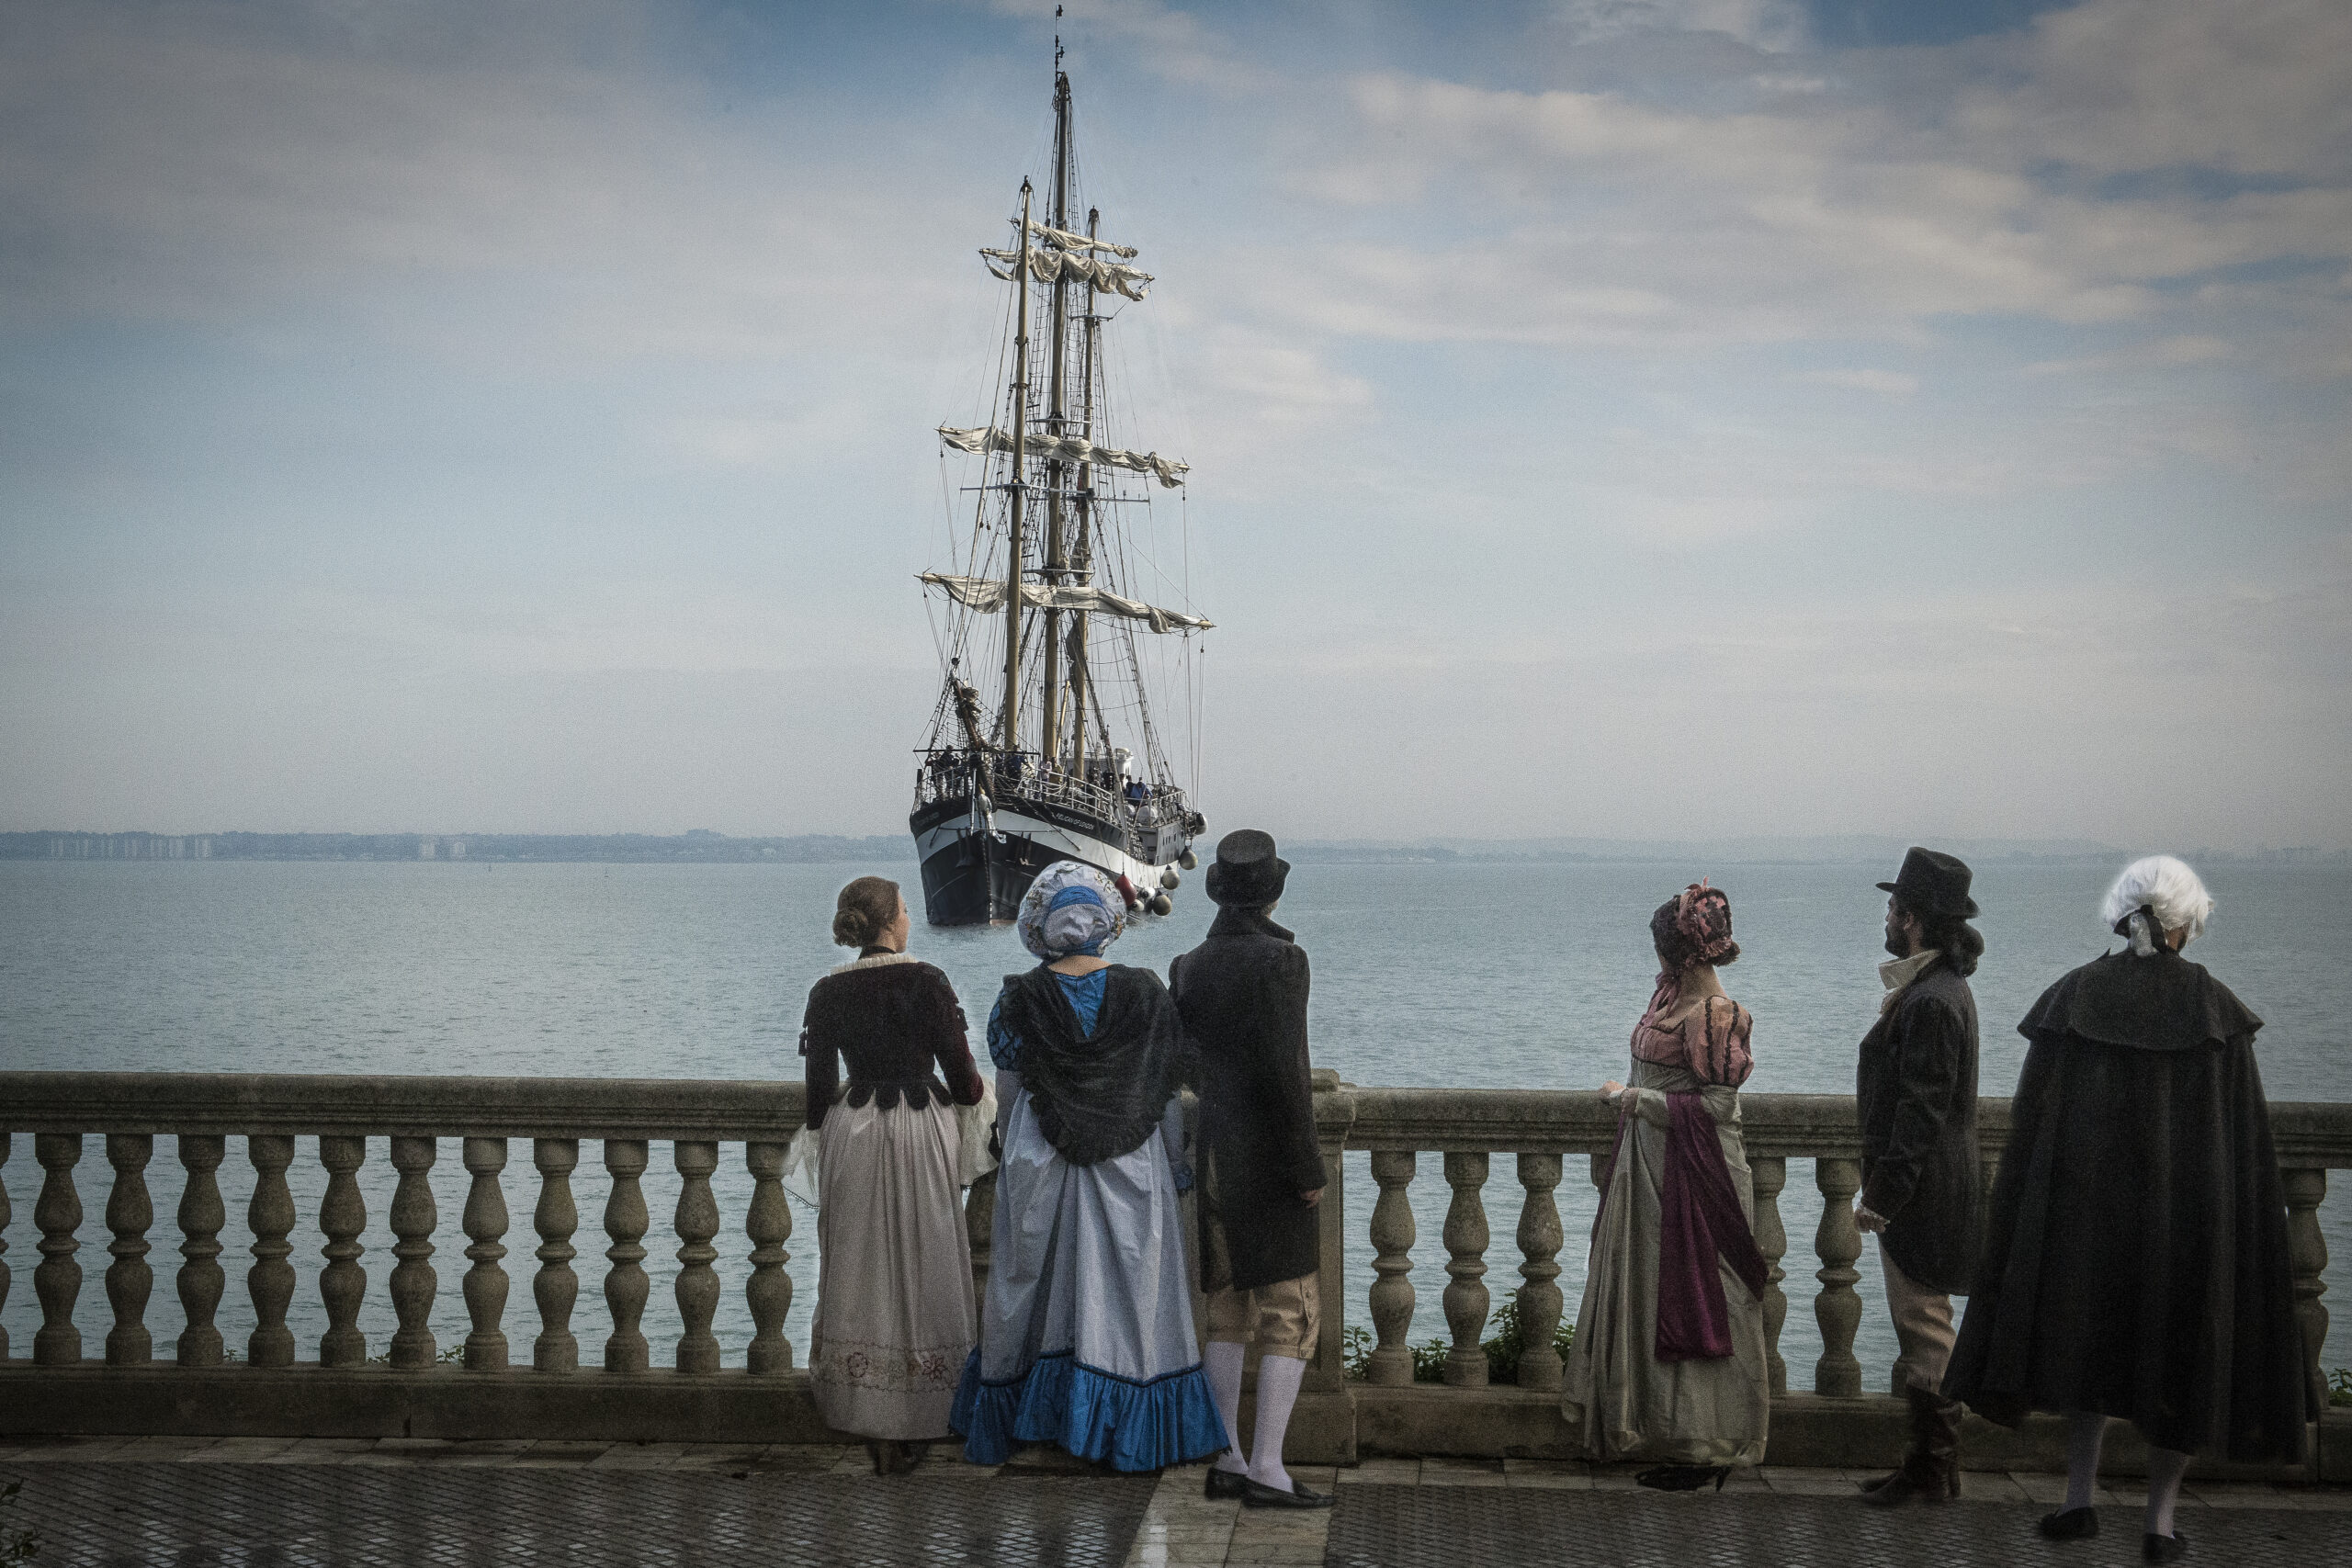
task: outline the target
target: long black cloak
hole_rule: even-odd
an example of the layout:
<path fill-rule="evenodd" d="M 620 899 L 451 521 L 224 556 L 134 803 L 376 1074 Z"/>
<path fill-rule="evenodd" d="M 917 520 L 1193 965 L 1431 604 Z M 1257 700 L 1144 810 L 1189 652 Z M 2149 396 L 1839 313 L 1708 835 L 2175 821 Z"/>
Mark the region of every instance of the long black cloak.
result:
<path fill-rule="evenodd" d="M 2163 951 L 2151 958 L 2114 953 L 2070 973 L 2047 991 L 2018 1027 L 2032 1043 L 2014 1099 L 2012 1133 L 1995 1185 L 1986 1250 L 1943 1388 L 1993 1420 L 2015 1426 L 2029 1410 L 2097 1412 L 2131 1419 L 2156 1447 L 2251 1462 L 2301 1458 L 2307 1399 L 2301 1339 L 2292 1314 L 2284 1202 L 2252 1039 L 2262 1022 L 2199 965 Z"/>

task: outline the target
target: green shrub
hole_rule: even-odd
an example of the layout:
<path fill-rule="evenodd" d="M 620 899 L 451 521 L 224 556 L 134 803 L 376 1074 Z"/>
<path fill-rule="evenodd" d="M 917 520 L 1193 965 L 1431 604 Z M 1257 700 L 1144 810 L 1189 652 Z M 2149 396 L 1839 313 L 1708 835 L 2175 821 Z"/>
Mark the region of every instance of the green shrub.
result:
<path fill-rule="evenodd" d="M 1495 1335 L 1481 1345 L 1487 1359 L 1489 1383 L 1515 1383 L 1525 1349 L 1524 1333 L 1519 1315 L 1517 1290 L 1509 1292 L 1488 1320 Z M 1408 1346 L 1415 1382 L 1442 1382 L 1444 1366 L 1452 1348 L 1448 1341 L 1434 1337 L 1419 1346 Z M 1350 1325 L 1343 1332 L 1343 1366 L 1348 1378 L 1363 1380 L 1375 1345 L 1371 1330 L 1363 1325 Z M 1556 1325 L 1552 1340 L 1553 1352 L 1565 1360 L 1573 1341 L 1574 1325 L 1565 1320 Z"/>
<path fill-rule="evenodd" d="M 2333 1370 L 2328 1378 L 2329 1403 L 2331 1406 L 2352 1406 L 2352 1368 L 2338 1368 Z"/>

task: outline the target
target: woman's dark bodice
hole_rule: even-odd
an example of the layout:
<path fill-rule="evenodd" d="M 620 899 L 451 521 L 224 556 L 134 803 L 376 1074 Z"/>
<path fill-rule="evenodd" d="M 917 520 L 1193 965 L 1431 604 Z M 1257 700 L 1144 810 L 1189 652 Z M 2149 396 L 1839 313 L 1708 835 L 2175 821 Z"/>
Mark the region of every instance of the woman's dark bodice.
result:
<path fill-rule="evenodd" d="M 877 1100 L 881 1106 L 979 1103 L 985 1089 L 967 1045 L 966 1019 L 952 985 L 936 966 L 894 955 L 865 959 L 822 977 L 809 992 L 801 1040 L 808 1095 L 808 1124 L 815 1128 L 842 1092 L 841 1075 L 846 1066 L 848 1102 L 858 1107 Z"/>

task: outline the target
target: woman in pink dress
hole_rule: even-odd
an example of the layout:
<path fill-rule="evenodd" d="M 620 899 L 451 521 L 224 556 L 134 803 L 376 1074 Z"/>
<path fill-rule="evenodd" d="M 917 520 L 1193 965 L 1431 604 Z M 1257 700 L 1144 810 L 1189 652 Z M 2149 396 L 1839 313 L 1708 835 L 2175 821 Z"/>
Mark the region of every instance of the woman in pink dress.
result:
<path fill-rule="evenodd" d="M 1724 994 L 1715 970 L 1737 958 L 1726 895 L 1700 883 L 1660 907 L 1650 922 L 1660 969 L 1654 996 L 1633 1034 L 1631 1082 L 1607 1081 L 1601 1089 L 1619 1111 L 1619 1134 L 1595 1224 L 1586 1284 L 1563 1386 L 1563 1411 L 1594 1460 L 1658 1461 L 1635 1477 L 1642 1484 L 1676 1491 L 1722 1482 L 1733 1467 L 1760 1463 L 1768 1437 L 1769 1391 L 1762 1306 L 1767 1268 L 1752 1238 L 1753 1190 L 1740 1130 L 1738 1089 L 1752 1069 L 1749 1013 Z"/>

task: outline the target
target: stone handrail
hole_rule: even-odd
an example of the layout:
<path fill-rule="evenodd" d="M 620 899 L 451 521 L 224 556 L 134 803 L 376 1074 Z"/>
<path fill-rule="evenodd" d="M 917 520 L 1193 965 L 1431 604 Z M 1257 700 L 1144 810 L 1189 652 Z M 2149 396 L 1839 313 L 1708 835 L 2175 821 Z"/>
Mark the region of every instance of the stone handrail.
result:
<path fill-rule="evenodd" d="M 1408 1338 L 1417 1300 L 1409 1252 L 1418 1236 L 1408 1193 L 1422 1152 L 1441 1155 L 1442 1178 L 1453 1190 L 1441 1238 L 1447 1253 L 1443 1309 L 1453 1342 L 1443 1370 L 1449 1386 L 1485 1386 L 1488 1363 L 1480 1347 L 1492 1296 L 1483 1280 L 1490 1233 L 1483 1198 L 1491 1154 L 1511 1153 L 1524 1194 L 1515 1236 L 1521 1253 L 1519 1312 L 1525 1344 L 1549 1344 L 1564 1308 L 1556 1256 L 1563 1241 L 1555 1193 L 1565 1154 L 1588 1155 L 1596 1185 L 1616 1134 L 1616 1112 L 1595 1091 L 1363 1089 L 1340 1085 L 1332 1074 L 1320 1087 L 1331 1095 L 1323 1134 L 1351 1150 L 1369 1150 L 1379 1195 L 1370 1222 L 1376 1278 L 1369 1297 L 1377 1342 L 1365 1371 L 1368 1383 L 1397 1387 L 1414 1381 Z M 1812 1158 L 1824 1208 L 1815 1238 L 1820 1290 L 1813 1303 L 1824 1347 L 1811 1386 L 1815 1394 L 1850 1398 L 1862 1393 L 1862 1372 L 1852 1348 L 1862 1313 L 1857 1285 L 1863 1240 L 1851 1213 L 1860 1184 L 1861 1143 L 1855 1102 L 1850 1097 L 1759 1093 L 1741 1096 L 1741 1128 L 1754 1177 L 1757 1239 L 1770 1267 L 1765 1314 L 1771 1392 L 1790 1391 L 1779 1343 L 1788 1307 L 1782 1287 L 1788 1239 L 1779 1209 L 1791 1156 Z M 2327 1404 L 2321 1357 L 2329 1322 L 2323 1296 L 2327 1253 L 2317 1218 L 2329 1168 L 2352 1168 L 2352 1105 L 2274 1101 L 2271 1124 L 2288 1207 L 2290 1263 L 2308 1373 L 2321 1406 Z M 1980 1158 L 1988 1190 L 2010 1129 L 2010 1100 L 1987 1097 L 1979 1100 Z M 1521 1386 L 1551 1391 L 1559 1388 L 1561 1366 L 1550 1356 L 1521 1359 Z"/>
<path fill-rule="evenodd" d="M 23 1132 L 41 1172 L 33 1288 L 42 1313 L 28 1360 L 0 1332 L 0 1430 L 299 1431 L 326 1436 L 822 1437 L 784 1329 L 794 1290 L 786 1268 L 792 1220 L 780 1174 L 790 1137 L 801 1126 L 806 1098 L 798 1083 L 408 1077 L 0 1072 L 0 1179 Z M 1497 1398 L 1480 1343 L 1491 1312 L 1485 1189 L 1493 1156 L 1511 1158 L 1521 1191 L 1515 1232 L 1520 1312 L 1527 1343 L 1548 1345 L 1564 1308 L 1556 1193 L 1566 1156 L 1605 1156 L 1614 1137 L 1615 1113 L 1594 1092 L 1411 1089 L 1341 1085 L 1335 1073 L 1315 1074 L 1318 1131 L 1329 1183 L 1322 1211 L 1322 1298 L 1329 1309 L 1294 1437 L 1321 1458 L 1353 1458 L 1360 1400 L 1387 1400 L 1367 1444 L 1482 1452 L 1478 1443 L 1528 1452 L 1559 1439 L 1463 1438 L 1445 1414 Z M 1788 1239 L 1780 1211 L 1791 1156 L 1813 1160 L 1821 1203 L 1813 1307 L 1824 1347 L 1810 1381 L 1813 1395 L 1851 1401 L 1864 1392 L 1854 1346 L 1862 1239 L 1850 1216 L 1860 1179 L 1854 1102 L 1845 1096 L 1751 1095 L 1742 1098 L 1745 1135 L 1755 1179 L 1757 1239 L 1770 1264 L 1766 1313 L 1770 1376 L 1776 1396 L 1789 1393 L 1780 1347 Z M 2315 1384 L 2328 1318 L 2318 1213 L 2328 1169 L 2352 1168 L 2352 1105 L 2278 1103 L 2271 1108 L 2286 1199 L 2298 1320 Z M 1408 1337 L 1416 1298 L 1411 1184 L 1424 1174 L 1422 1154 L 1451 1190 L 1441 1239 L 1450 1344 L 1442 1388 L 1415 1390 Z M 598 1141 L 610 1182 L 601 1289 L 612 1320 L 601 1353 L 588 1368 L 571 1327 L 580 1216 L 570 1188 L 582 1138 Z M 153 1211 L 145 1176 L 158 1134 L 174 1135 L 185 1175 L 176 1277 L 187 1329 L 158 1357 L 147 1324 Z M 468 1265 L 458 1284 L 470 1321 L 459 1367 L 444 1366 L 429 1321 L 441 1285 L 433 1263 L 442 1222 L 428 1175 L 452 1139 L 471 1182 L 458 1219 Z M 303 1359 L 287 1320 L 298 1216 L 287 1174 L 300 1136 L 314 1137 L 327 1180 L 314 1220 L 326 1243 L 317 1287 L 328 1325 Z M 668 1144 L 682 1185 L 671 1226 L 681 1334 L 659 1359 L 642 1329 L 651 1223 L 640 1184 L 656 1142 Z M 1347 1151 L 1367 1151 L 1377 1195 L 1368 1222 L 1375 1256 L 1368 1300 L 1375 1344 L 1361 1383 L 1345 1379 Z M 219 1235 L 227 1222 L 218 1173 L 238 1137 L 254 1175 L 248 1212 L 254 1328 L 240 1360 L 231 1355 L 213 1319 L 229 1284 Z M 384 1282 L 398 1325 L 378 1367 L 357 1324 L 369 1278 L 360 1266 L 367 1202 L 356 1177 L 372 1158 L 389 1157 L 393 1266 Z M 100 1361 L 85 1358 L 80 1231 L 85 1211 L 78 1176 L 87 1140 L 99 1137 L 113 1177 L 105 1204 L 104 1301 L 112 1316 Z M 509 1346 L 513 1140 L 527 1140 L 537 1320 L 526 1352 Z M 729 1229 L 750 1243 L 743 1290 L 753 1328 L 741 1364 L 727 1370 L 712 1325 L 724 1285 L 714 1265 Z M 1544 1355 L 1521 1358 L 1518 1391 L 1531 1416 L 1555 1423 L 1560 1363 Z M 713 1194 L 721 1145 L 740 1145 L 751 1197 L 730 1224 Z M 976 1275 L 985 1280 L 994 1198 L 993 1178 L 976 1183 L 966 1204 Z M 1979 1101 L 1987 1180 L 2008 1129 L 2008 1101 Z M 0 1237 L 0 1305 L 11 1290 Z M 0 1180 L 0 1229 L 11 1213 Z"/>

